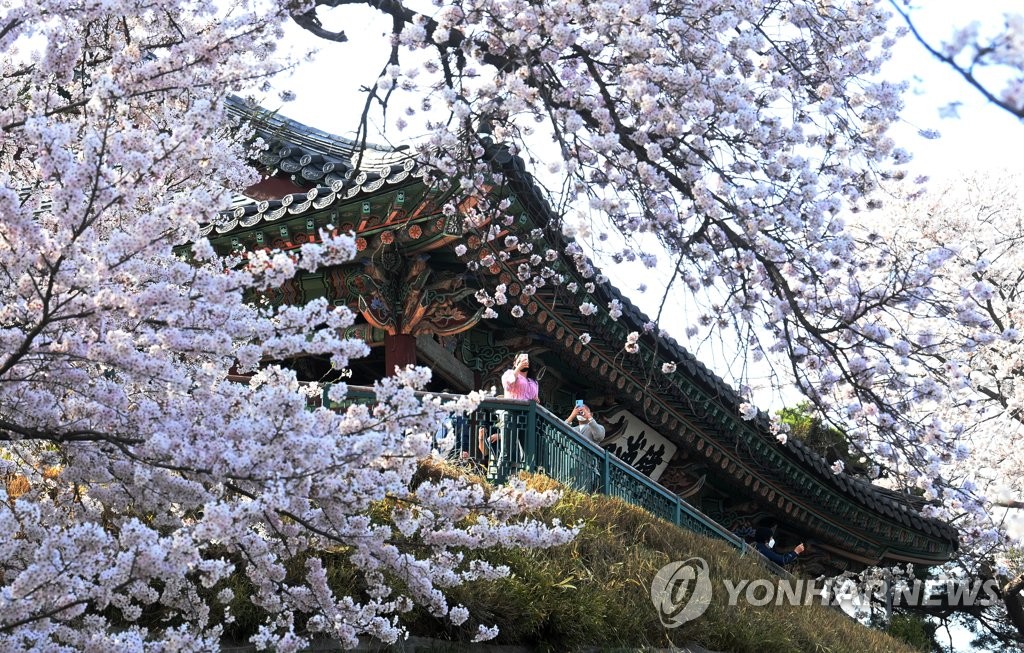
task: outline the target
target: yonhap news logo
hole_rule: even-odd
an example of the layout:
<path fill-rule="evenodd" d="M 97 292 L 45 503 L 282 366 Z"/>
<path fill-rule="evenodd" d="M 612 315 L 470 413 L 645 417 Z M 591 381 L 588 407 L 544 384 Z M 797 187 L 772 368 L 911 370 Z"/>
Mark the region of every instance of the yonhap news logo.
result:
<path fill-rule="evenodd" d="M 723 579 L 721 583 L 727 605 L 736 606 L 743 602 L 751 606 L 784 605 L 790 606 L 819 604 L 838 607 L 855 612 L 874 601 L 891 601 L 894 606 L 988 607 L 998 601 L 999 583 L 993 579 L 971 579 L 956 577 L 942 577 L 930 580 L 911 579 L 894 582 L 876 579 L 861 581 L 845 576 L 830 578 L 804 579 L 800 578 L 754 579 Z M 676 628 L 703 615 L 711 603 L 713 589 L 708 564 L 703 558 L 693 557 L 682 561 L 671 562 L 660 569 L 652 580 L 650 596 L 662 624 L 667 628 Z"/>
<path fill-rule="evenodd" d="M 674 628 L 700 617 L 711 603 L 712 588 L 708 566 L 704 558 L 694 557 L 686 560 L 669 563 L 658 571 L 651 585 L 651 599 L 657 609 L 662 625 L 668 628 Z"/>
<path fill-rule="evenodd" d="M 742 601 L 754 607 L 770 605 L 808 605 L 815 604 L 855 609 L 869 605 L 872 600 L 881 602 L 892 601 L 893 606 L 915 607 L 928 606 L 960 607 L 991 606 L 998 598 L 998 581 L 944 578 L 934 580 L 890 583 L 880 580 L 861 582 L 845 577 L 820 579 L 757 579 L 752 581 L 723 579 L 722 583 L 726 592 L 728 605 L 735 606 Z"/>

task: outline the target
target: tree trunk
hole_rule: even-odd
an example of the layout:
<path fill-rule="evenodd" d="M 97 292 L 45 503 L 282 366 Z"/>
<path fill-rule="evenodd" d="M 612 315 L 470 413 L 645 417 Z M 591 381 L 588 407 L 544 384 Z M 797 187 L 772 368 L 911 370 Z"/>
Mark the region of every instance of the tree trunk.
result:
<path fill-rule="evenodd" d="M 1022 638 L 1024 638 L 1024 599 L 1021 592 L 1024 587 L 1024 574 L 1021 574 L 1004 585 L 1002 589 L 1003 598 L 1006 606 L 1008 617 Z"/>

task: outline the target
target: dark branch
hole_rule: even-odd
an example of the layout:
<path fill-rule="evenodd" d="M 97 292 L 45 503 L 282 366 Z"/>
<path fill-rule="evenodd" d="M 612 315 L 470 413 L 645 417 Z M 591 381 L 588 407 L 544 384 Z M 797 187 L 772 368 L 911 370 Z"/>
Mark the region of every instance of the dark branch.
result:
<path fill-rule="evenodd" d="M 941 62 L 948 65 L 968 83 L 981 93 L 987 100 L 1016 117 L 1024 119 L 1024 107 L 1017 107 L 999 98 L 981 83 L 970 70 L 959 65 L 952 56 L 944 54 L 931 45 L 919 32 L 910 17 L 908 12 L 902 9 L 897 0 L 890 0 L 890 3 L 907 25 L 911 33 L 921 46 Z"/>
<path fill-rule="evenodd" d="M 292 16 L 293 21 L 316 36 L 323 39 L 334 42 L 347 42 L 348 38 L 344 31 L 333 32 L 323 28 L 322 24 L 316 14 L 315 8 L 304 14 Z"/>
<path fill-rule="evenodd" d="M 81 429 L 62 432 L 41 430 L 20 425 L 5 419 L 0 419 L 0 441 L 9 441 L 20 439 L 42 440 L 56 443 L 93 441 L 98 442 L 116 442 L 124 444 L 140 444 L 144 440 L 137 438 L 129 438 L 89 429 Z M 13 437 L 15 434 L 21 437 Z"/>

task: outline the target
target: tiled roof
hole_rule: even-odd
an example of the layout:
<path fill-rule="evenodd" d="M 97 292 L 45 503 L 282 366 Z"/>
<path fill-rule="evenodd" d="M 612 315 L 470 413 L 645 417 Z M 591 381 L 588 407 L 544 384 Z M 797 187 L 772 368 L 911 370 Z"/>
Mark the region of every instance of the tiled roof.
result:
<path fill-rule="evenodd" d="M 769 418 L 760 410 L 757 417 L 749 423 L 765 438 L 778 448 L 785 451 L 798 461 L 804 468 L 813 470 L 817 476 L 859 503 L 915 529 L 952 542 L 959 542 L 958 531 L 943 521 L 922 517 L 911 503 L 912 499 L 876 486 L 865 480 L 842 472 L 838 474 L 832 471 L 830 463 L 822 456 L 807 446 L 797 438 L 789 438 L 785 444 L 779 443 L 769 430 Z M 704 384 L 729 410 L 739 413 L 739 405 L 744 401 L 729 384 L 710 370 L 670 336 L 661 336 L 659 340 L 659 351 L 664 351 L 665 361 L 674 360 L 690 374 Z M 623 305 L 623 317 L 639 330 L 650 319 L 610 284 L 605 284 L 604 289 L 611 297 L 619 300 Z"/>
<path fill-rule="evenodd" d="M 922 517 L 913 503 L 913 498 L 892 492 L 845 473 L 835 474 L 826 459 L 795 438 L 789 438 L 786 444 L 782 444 L 770 433 L 768 416 L 761 410 L 758 415 L 748 423 L 765 439 L 797 461 L 802 466 L 828 485 L 835 488 L 858 503 L 914 529 L 953 543 L 959 542 L 958 530 L 940 520 Z M 729 384 L 709 369 L 671 336 L 647 334 L 643 337 L 657 345 L 656 349 L 665 361 L 676 361 L 678 370 L 685 371 L 692 381 L 700 383 L 730 411 L 739 416 L 739 406 L 744 400 Z M 524 200 L 522 193 L 529 193 L 532 209 L 549 221 L 555 217 L 546 200 L 532 180 L 522 159 L 505 152 L 494 157 L 506 174 L 516 171 L 525 182 L 515 189 L 520 201 Z M 602 301 L 618 300 L 623 305 L 623 319 L 636 331 L 643 333 L 643 326 L 651 320 L 610 282 L 597 285 L 596 294 L 603 295 Z M 567 243 L 557 232 L 549 237 L 561 239 L 559 246 L 562 251 Z"/>
<path fill-rule="evenodd" d="M 298 185 L 313 187 L 273 200 L 256 200 L 238 194 L 230 209 L 221 212 L 216 221 L 205 226 L 201 234 L 205 236 L 212 232 L 225 233 L 239 227 L 248 228 L 263 222 L 272 222 L 288 215 L 296 215 L 311 210 L 319 210 L 350 199 L 363 192 L 375 192 L 388 185 L 395 185 L 412 177 L 422 177 L 423 171 L 417 168 L 415 160 L 402 148 L 391 149 L 368 144 L 359 161 L 359 172 L 354 168 L 361 148 L 351 140 L 316 129 L 248 104 L 235 96 L 228 99 L 229 113 L 252 124 L 266 145 L 255 161 L 260 167 L 290 175 Z"/>

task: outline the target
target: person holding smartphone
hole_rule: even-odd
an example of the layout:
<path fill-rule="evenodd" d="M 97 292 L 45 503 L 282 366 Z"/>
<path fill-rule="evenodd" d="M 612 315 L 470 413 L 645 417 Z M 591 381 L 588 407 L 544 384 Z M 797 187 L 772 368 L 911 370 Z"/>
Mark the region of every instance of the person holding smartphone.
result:
<path fill-rule="evenodd" d="M 782 554 L 778 553 L 774 550 L 775 541 L 773 535 L 772 529 L 765 527 L 760 527 L 755 530 L 754 537 L 755 547 L 764 557 L 778 565 L 783 566 L 790 564 L 794 561 L 804 552 L 805 548 L 803 543 L 798 544 L 792 551 Z"/>
<path fill-rule="evenodd" d="M 529 377 L 530 364 L 529 353 L 521 352 L 514 358 L 513 367 L 502 374 L 502 382 L 505 398 L 539 401 L 539 387 L 537 381 Z"/>
<path fill-rule="evenodd" d="M 495 410 L 496 420 L 490 428 L 480 427 L 479 432 L 478 448 L 483 455 L 489 457 L 496 455 L 498 467 L 509 465 L 514 469 L 524 460 L 524 450 L 521 435 L 506 424 L 506 410 Z M 505 398 L 533 401 L 538 401 L 539 393 L 538 382 L 529 376 L 530 364 L 529 353 L 521 352 L 515 356 L 512 368 L 504 372 L 501 378 Z"/>
<path fill-rule="evenodd" d="M 589 438 L 595 443 L 599 443 L 604 439 L 606 431 L 604 426 L 598 423 L 594 417 L 590 408 L 586 406 L 583 400 L 579 399 L 570 415 L 566 418 L 566 422 L 570 424 L 579 433 Z"/>

